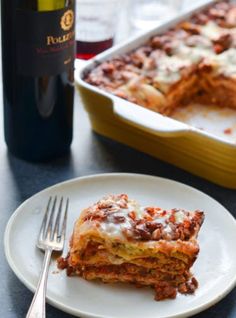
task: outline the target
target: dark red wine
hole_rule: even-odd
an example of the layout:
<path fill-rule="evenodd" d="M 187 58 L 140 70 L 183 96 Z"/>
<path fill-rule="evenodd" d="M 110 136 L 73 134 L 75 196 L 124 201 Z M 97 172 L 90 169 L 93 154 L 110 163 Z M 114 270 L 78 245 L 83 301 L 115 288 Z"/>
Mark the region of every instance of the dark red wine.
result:
<path fill-rule="evenodd" d="M 112 47 L 113 43 L 113 38 L 97 42 L 94 42 L 76 41 L 76 56 L 78 59 L 82 59 L 87 60 L 91 58 L 109 48 Z"/>
<path fill-rule="evenodd" d="M 74 90 L 73 85 L 73 76 L 75 49 L 74 32 L 74 0 L 1 0 L 2 24 L 2 56 L 3 78 L 4 108 L 4 124 L 5 138 L 9 151 L 23 159 L 35 161 L 46 160 L 63 154 L 69 150 L 72 139 L 72 123 Z"/>

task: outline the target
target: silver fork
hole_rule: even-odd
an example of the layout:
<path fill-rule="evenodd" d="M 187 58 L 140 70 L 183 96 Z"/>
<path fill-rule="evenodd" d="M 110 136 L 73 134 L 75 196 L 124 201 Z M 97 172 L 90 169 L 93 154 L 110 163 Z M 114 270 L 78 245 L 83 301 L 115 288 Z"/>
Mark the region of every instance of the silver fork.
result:
<path fill-rule="evenodd" d="M 45 318 L 45 299 L 47 283 L 48 272 L 50 263 L 51 256 L 53 251 L 62 251 L 64 246 L 67 216 L 68 210 L 69 200 L 67 197 L 65 205 L 63 202 L 63 196 L 60 200 L 56 215 L 55 215 L 57 203 L 57 196 L 53 199 L 50 197 L 47 205 L 45 214 L 43 219 L 38 238 L 37 243 L 37 247 L 45 252 L 43 264 L 39 280 L 36 291 L 26 317 L 27 318 Z M 62 214 L 62 210 L 64 211 Z M 65 206 L 63 209 L 64 204 Z"/>

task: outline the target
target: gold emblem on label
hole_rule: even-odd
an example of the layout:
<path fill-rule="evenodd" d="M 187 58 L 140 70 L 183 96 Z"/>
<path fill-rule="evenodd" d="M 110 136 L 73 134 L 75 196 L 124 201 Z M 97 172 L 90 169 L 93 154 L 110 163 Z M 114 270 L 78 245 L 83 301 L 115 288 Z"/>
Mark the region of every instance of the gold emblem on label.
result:
<path fill-rule="evenodd" d="M 71 29 L 74 22 L 74 12 L 71 10 L 67 10 L 63 15 L 61 18 L 60 24 L 62 29 L 66 31 L 70 30 Z"/>

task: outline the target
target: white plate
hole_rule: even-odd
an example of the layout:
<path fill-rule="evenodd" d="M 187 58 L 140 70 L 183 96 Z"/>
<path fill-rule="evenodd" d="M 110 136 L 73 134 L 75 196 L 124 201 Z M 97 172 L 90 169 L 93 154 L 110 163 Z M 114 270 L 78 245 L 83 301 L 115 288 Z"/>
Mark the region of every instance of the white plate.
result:
<path fill-rule="evenodd" d="M 204 310 L 222 299 L 236 284 L 236 222 L 224 207 L 207 195 L 188 186 L 173 181 L 151 176 L 132 174 L 104 174 L 76 179 L 53 186 L 35 195 L 21 205 L 12 216 L 7 226 L 4 239 L 6 256 L 10 266 L 20 280 L 31 290 L 35 290 L 35 288 L 42 263 L 43 255 L 35 246 L 36 238 L 43 215 L 44 208 L 49 196 L 57 194 L 70 197 L 70 204 L 68 224 L 68 233 L 72 232 L 73 224 L 82 209 L 97 201 L 102 196 L 113 193 L 126 193 L 144 205 L 157 205 L 167 209 L 177 207 L 193 210 L 198 208 L 205 211 L 206 217 L 199 238 L 201 249 L 199 256 L 193 268 L 194 274 L 197 278 L 200 285 L 195 295 L 178 295 L 176 299 L 159 302 L 153 300 L 154 292 L 148 288 L 138 289 L 132 286 L 115 284 L 111 285 L 86 281 L 76 277 L 67 277 L 65 271 L 55 273 L 56 269 L 55 259 L 51 265 L 48 285 L 47 298 L 48 302 L 66 312 L 82 317 L 127 318 L 150 318 L 185 317 Z"/>

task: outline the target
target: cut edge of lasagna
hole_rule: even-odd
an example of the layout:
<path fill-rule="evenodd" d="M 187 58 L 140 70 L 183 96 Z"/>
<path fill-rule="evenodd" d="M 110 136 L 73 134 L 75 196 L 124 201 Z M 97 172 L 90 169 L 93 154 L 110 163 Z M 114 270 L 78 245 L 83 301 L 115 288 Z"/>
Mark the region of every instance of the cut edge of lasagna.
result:
<path fill-rule="evenodd" d="M 74 230 L 70 242 L 70 249 L 67 257 L 58 259 L 58 266 L 61 270 L 66 268 L 69 276 L 76 275 L 88 280 L 98 279 L 106 283 L 122 282 L 127 283 L 133 283 L 139 286 L 150 286 L 154 288 L 156 301 L 170 298 L 175 298 L 178 292 L 185 294 L 192 294 L 198 286 L 198 282 L 189 271 L 196 259 L 199 252 L 199 246 L 197 240 L 197 236 L 204 219 L 204 212 L 197 210 L 192 212 L 181 209 L 164 210 L 159 207 L 141 207 L 136 201 L 129 199 L 125 193 L 118 195 L 109 195 L 83 211 L 74 226 Z"/>

